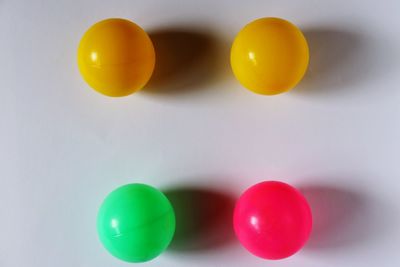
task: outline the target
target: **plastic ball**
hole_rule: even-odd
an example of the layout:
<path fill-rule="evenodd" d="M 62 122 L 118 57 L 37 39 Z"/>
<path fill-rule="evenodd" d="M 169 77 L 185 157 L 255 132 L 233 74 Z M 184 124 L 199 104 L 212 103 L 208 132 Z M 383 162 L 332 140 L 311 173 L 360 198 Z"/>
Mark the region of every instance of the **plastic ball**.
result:
<path fill-rule="evenodd" d="M 267 181 L 255 185 L 246 190 L 239 199 L 235 207 L 233 222 L 236 235 L 240 242 L 248 251 L 261 258 L 275 260 L 285 258 L 292 255 L 302 248 L 308 239 L 312 228 L 312 216 L 310 208 L 306 200 L 298 190 L 287 184 L 275 181 Z"/>
<path fill-rule="evenodd" d="M 273 95 L 288 91 L 297 85 L 306 72 L 309 60 L 309 52 L 307 42 L 301 31 L 293 24 L 285 20 L 278 18 L 260 18 L 246 25 L 237 35 L 233 43 L 231 50 L 231 65 L 233 72 L 237 79 L 243 86 L 256 93 L 266 95 Z"/>
<path fill-rule="evenodd" d="M 97 220 L 97 229 L 100 240 L 106 249 L 114 256 L 122 260 L 130 262 L 143 262 L 151 260 L 161 254 L 169 245 L 173 237 L 175 230 L 175 216 L 173 208 L 170 202 L 164 194 L 156 189 L 150 186 L 142 184 L 129 184 L 119 188 L 112 192 L 106 197 L 99 210 Z"/>
<path fill-rule="evenodd" d="M 149 37 L 145 31 L 133 22 L 123 19 L 106 19 L 95 24 L 83 35 L 78 48 L 78 66 L 81 74 L 86 82 L 97 91 L 108 96 L 117 97 L 129 95 L 143 88 L 150 78 L 154 69 L 155 63 L 155 53 L 153 45 Z"/>

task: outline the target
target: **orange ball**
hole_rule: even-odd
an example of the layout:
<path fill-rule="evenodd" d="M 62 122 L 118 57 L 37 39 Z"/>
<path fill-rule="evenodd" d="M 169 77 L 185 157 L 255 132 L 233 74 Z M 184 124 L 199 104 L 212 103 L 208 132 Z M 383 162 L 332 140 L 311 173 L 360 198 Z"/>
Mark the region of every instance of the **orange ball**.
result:
<path fill-rule="evenodd" d="M 78 64 L 80 72 L 86 82 L 95 90 L 105 95 L 114 97 L 127 96 L 143 88 L 150 78 L 154 69 L 155 63 L 155 53 L 153 45 L 149 37 L 145 31 L 133 22 L 123 19 L 106 19 L 95 24 L 84 34 L 80 42 L 78 50 Z"/>
<path fill-rule="evenodd" d="M 277 94 L 288 91 L 294 87 L 302 78 L 306 72 L 309 60 L 309 52 L 307 42 L 301 31 L 293 24 L 285 20 L 277 18 L 260 18 L 246 25 L 237 35 L 233 43 L 231 50 L 231 66 L 234 74 L 240 83 L 245 87 L 258 94 L 271 95 Z"/>

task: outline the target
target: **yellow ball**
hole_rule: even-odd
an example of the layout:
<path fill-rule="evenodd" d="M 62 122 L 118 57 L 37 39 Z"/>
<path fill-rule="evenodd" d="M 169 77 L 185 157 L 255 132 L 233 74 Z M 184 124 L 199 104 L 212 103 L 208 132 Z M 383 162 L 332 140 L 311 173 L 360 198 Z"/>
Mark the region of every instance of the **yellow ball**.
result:
<path fill-rule="evenodd" d="M 133 93 L 143 88 L 150 78 L 154 69 L 155 63 L 155 53 L 153 45 L 149 37 L 145 31 L 133 22 L 123 19 L 106 19 L 95 24 L 83 35 L 78 48 L 78 64 L 80 72 L 83 77 L 88 84 L 97 91 L 105 95 L 115 97 L 125 96 Z"/>
<path fill-rule="evenodd" d="M 301 31 L 293 24 L 285 20 L 277 18 L 260 18 L 248 24 L 239 32 L 234 41 L 231 50 L 231 66 L 235 76 L 243 86 L 256 93 L 266 95 L 274 95 L 288 91 L 294 87 L 302 78 L 306 72 L 309 60 L 309 52 L 307 42 Z"/>

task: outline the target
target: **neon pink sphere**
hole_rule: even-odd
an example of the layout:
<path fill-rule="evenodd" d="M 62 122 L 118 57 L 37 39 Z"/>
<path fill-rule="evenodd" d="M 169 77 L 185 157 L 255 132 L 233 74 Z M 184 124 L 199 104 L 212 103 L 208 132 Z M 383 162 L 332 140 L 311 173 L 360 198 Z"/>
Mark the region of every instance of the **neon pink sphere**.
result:
<path fill-rule="evenodd" d="M 243 193 L 237 202 L 235 208 L 233 222 L 236 235 L 240 242 L 248 251 L 261 258 L 274 260 L 286 258 L 294 254 L 304 246 L 309 237 L 312 227 L 312 216 L 310 208 L 306 200 L 298 190 L 291 186 L 285 183 L 276 181 L 265 181 L 252 186 Z"/>

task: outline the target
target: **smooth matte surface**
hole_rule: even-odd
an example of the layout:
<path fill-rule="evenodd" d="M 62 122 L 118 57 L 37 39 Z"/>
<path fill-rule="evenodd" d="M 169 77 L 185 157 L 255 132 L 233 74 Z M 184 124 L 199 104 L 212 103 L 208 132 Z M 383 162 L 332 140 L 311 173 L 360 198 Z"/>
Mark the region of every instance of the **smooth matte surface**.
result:
<path fill-rule="evenodd" d="M 300 188 L 309 201 L 314 214 L 314 229 L 306 248 L 289 259 L 275 262 L 266 262 L 248 253 L 233 237 L 232 229 L 223 227 L 232 217 L 218 217 L 219 212 L 210 213 L 206 234 L 199 228 L 190 228 L 195 234 L 186 242 L 196 243 L 200 238 L 209 238 L 200 246 L 174 246 L 159 258 L 140 266 L 186 267 L 214 266 L 333 267 L 399 266 L 400 228 L 400 120 L 400 33 L 399 1 L 328 0 L 324 1 L 264 1 L 163 1 L 159 0 L 73 1 L 39 1 L 1 0 L 0 5 L 0 91 L 0 165 L 1 175 L 0 198 L 1 221 L 0 266 L 9 267 L 107 267 L 130 266 L 109 255 L 98 241 L 95 225 L 98 205 L 111 190 L 126 183 L 143 182 L 167 191 L 198 192 L 197 196 L 213 195 L 217 204 L 209 207 L 232 207 L 222 200 L 238 197 L 246 187 L 264 180 L 278 179 Z M 90 89 L 80 76 L 76 63 L 76 49 L 83 32 L 95 22 L 108 17 L 123 17 L 134 21 L 151 34 L 157 51 L 169 51 L 158 61 L 171 68 L 155 69 L 155 80 L 150 81 L 148 88 L 128 97 L 115 99 L 103 96 Z M 260 96 L 242 88 L 232 75 L 229 64 L 230 42 L 245 23 L 263 16 L 275 16 L 289 19 L 304 31 L 310 46 L 310 67 L 303 81 L 291 92 L 271 97 Z M 171 65 L 170 58 L 181 59 Z"/>

